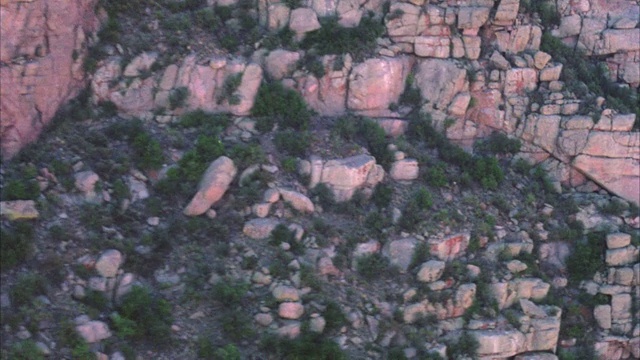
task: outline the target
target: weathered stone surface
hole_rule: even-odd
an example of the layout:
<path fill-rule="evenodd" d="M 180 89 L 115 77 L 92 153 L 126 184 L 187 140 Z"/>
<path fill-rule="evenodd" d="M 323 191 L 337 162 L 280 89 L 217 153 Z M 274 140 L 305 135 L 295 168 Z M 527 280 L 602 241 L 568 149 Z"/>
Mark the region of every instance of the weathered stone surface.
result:
<path fill-rule="evenodd" d="M 482 330 L 478 331 L 472 331 L 470 332 L 476 339 L 480 345 L 476 353 L 479 358 L 507 358 L 515 355 L 523 351 L 525 346 L 525 338 L 523 334 L 516 330 L 507 331 L 491 330 Z"/>
<path fill-rule="evenodd" d="M 4 201 L 0 202 L 0 217 L 5 217 L 11 221 L 16 220 L 23 220 L 36 219 L 39 217 L 39 213 L 35 206 L 35 202 L 32 200 L 16 200 L 12 201 Z"/>
<path fill-rule="evenodd" d="M 279 188 L 280 194 L 283 200 L 291 205 L 294 209 L 303 213 L 313 213 L 315 208 L 313 202 L 305 195 L 295 191 Z"/>
<path fill-rule="evenodd" d="M 417 275 L 418 281 L 425 282 L 432 282 L 438 280 L 442 274 L 444 270 L 445 266 L 445 262 L 441 261 L 434 260 L 430 260 L 422 264 L 419 271 Z"/>
<path fill-rule="evenodd" d="M 558 145 L 557 150 L 562 154 L 568 156 L 575 156 L 581 153 L 584 149 L 587 143 L 589 132 L 588 130 L 563 130 L 558 138 Z"/>
<path fill-rule="evenodd" d="M 493 21 L 494 24 L 499 25 L 511 25 L 518 15 L 519 5 L 520 4 L 519 0 L 502 0 L 499 4 L 496 11 Z"/>
<path fill-rule="evenodd" d="M 107 324 L 101 321 L 90 321 L 76 327 L 76 330 L 81 337 L 88 343 L 95 343 L 108 338 L 112 336 L 112 335 Z"/>
<path fill-rule="evenodd" d="M 496 44 L 500 52 L 507 53 L 519 53 L 529 49 L 530 50 L 537 50 L 539 49 L 542 32 L 541 28 L 535 25 L 516 25 L 508 30 L 498 31 L 495 33 L 496 37 Z"/>
<path fill-rule="evenodd" d="M 572 165 L 583 173 L 590 179 L 615 194 L 629 201 L 637 203 L 640 201 L 640 174 L 638 174 L 638 168 L 640 168 L 640 161 L 628 158 L 613 158 L 599 157 L 587 155 L 579 155 L 573 161 Z"/>
<path fill-rule="evenodd" d="M 270 76 L 275 80 L 279 80 L 290 75 L 295 70 L 297 63 L 300 59 L 300 53 L 279 49 L 277 49 L 270 52 L 265 59 L 265 69 Z"/>
<path fill-rule="evenodd" d="M 270 4 L 268 7 L 268 17 L 267 22 L 269 30 L 275 30 L 280 29 L 284 27 L 288 24 L 290 16 L 290 9 L 286 4 L 282 3 L 278 3 L 274 4 Z"/>
<path fill-rule="evenodd" d="M 521 299 L 520 298 L 519 303 L 524 314 L 532 318 L 537 318 L 542 319 L 547 317 L 547 315 L 545 311 L 540 307 L 535 304 L 529 300 L 525 299 Z"/>
<path fill-rule="evenodd" d="M 551 55 L 547 53 L 542 51 L 539 51 L 535 53 L 534 58 L 534 64 L 536 68 L 540 70 L 544 68 L 551 59 Z"/>
<path fill-rule="evenodd" d="M 458 93 L 468 90 L 468 83 L 466 79 L 466 70 L 460 67 L 453 61 L 438 59 L 423 59 L 418 62 L 415 77 L 415 82 L 416 86 L 420 91 L 423 99 L 429 100 L 428 106 L 433 108 L 442 110 L 447 109 L 451 102 Z"/>
<path fill-rule="evenodd" d="M 611 313 L 611 305 L 596 305 L 593 312 L 594 313 L 594 317 L 599 326 L 604 329 L 610 329 L 612 324 Z"/>
<path fill-rule="evenodd" d="M 158 54 L 154 52 L 145 52 L 135 57 L 125 68 L 123 75 L 127 77 L 135 77 L 140 76 L 142 72 L 149 71 L 151 67 L 155 62 L 158 56 Z"/>
<path fill-rule="evenodd" d="M 280 222 L 276 219 L 270 218 L 259 218 L 257 219 L 253 219 L 246 222 L 243 228 L 243 233 L 247 236 L 253 239 L 264 239 L 269 237 L 271 233 Z"/>
<path fill-rule="evenodd" d="M 530 68 L 515 68 L 506 71 L 506 75 L 504 89 L 505 96 L 518 95 L 522 96 L 531 91 L 535 90 L 537 87 L 537 75 L 535 70 Z"/>
<path fill-rule="evenodd" d="M 318 20 L 316 13 L 312 9 L 308 8 L 298 8 L 291 11 L 289 26 L 291 30 L 300 35 L 319 29 L 321 25 Z"/>
<path fill-rule="evenodd" d="M 557 356 L 553 354 L 545 352 L 536 352 L 532 353 L 520 354 L 515 357 L 515 360 L 558 360 Z"/>
<path fill-rule="evenodd" d="M 304 313 L 304 307 L 301 303 L 297 302 L 284 302 L 279 305 L 278 314 L 281 318 L 294 320 L 300 318 Z"/>
<path fill-rule="evenodd" d="M 77 189 L 85 194 L 95 194 L 95 187 L 96 183 L 100 180 L 99 176 L 93 171 L 82 171 L 74 175 L 75 179 L 75 186 Z"/>
<path fill-rule="evenodd" d="M 414 159 L 403 159 L 393 163 L 391 168 L 389 174 L 391 178 L 397 181 L 409 181 L 417 179 L 419 174 L 419 170 L 418 161 Z"/>
<path fill-rule="evenodd" d="M 448 58 L 450 54 L 450 45 L 451 41 L 449 37 L 437 36 L 416 36 L 414 43 L 414 51 L 417 56 L 423 57 L 444 58 Z"/>
<path fill-rule="evenodd" d="M 458 11 L 458 22 L 457 27 L 460 29 L 477 29 L 481 27 L 489 18 L 490 11 L 491 9 L 487 7 L 468 7 L 460 7 Z"/>
<path fill-rule="evenodd" d="M 349 88 L 347 100 L 347 108 L 354 110 L 386 110 L 391 103 L 396 103 L 404 88 L 405 79 L 411 67 L 411 61 L 409 57 L 404 56 L 393 58 L 379 58 L 369 59 L 362 63 L 355 66 L 349 76 Z"/>
<path fill-rule="evenodd" d="M 559 80 L 562 71 L 563 65 L 561 64 L 555 64 L 557 65 L 548 66 L 544 68 L 540 71 L 539 80 L 542 81 L 555 81 Z"/>
<path fill-rule="evenodd" d="M 587 144 L 581 153 L 587 155 L 598 156 L 610 158 L 626 158 L 640 160 L 640 133 L 634 132 L 616 132 L 592 131 L 589 136 Z"/>
<path fill-rule="evenodd" d="M 210 164 L 199 184 L 198 191 L 183 212 L 185 215 L 192 216 L 200 215 L 204 213 L 215 203 L 221 199 L 236 175 L 237 170 L 232 160 L 225 156 L 221 156 Z"/>
<path fill-rule="evenodd" d="M 334 193 L 337 201 L 345 201 L 351 198 L 356 189 L 360 188 L 366 184 L 370 173 L 375 167 L 375 158 L 368 155 L 359 155 L 351 157 L 337 160 L 330 160 L 325 163 L 321 170 L 320 182 L 328 185 Z"/>
<path fill-rule="evenodd" d="M 606 250 L 606 258 L 605 260 L 608 266 L 619 266 L 632 264 L 638 262 L 638 249 L 634 246 L 630 245 L 622 248 L 619 248 Z"/>
<path fill-rule="evenodd" d="M 0 44 L 0 77 L 2 81 L 0 88 L 0 141 L 1 155 L 3 159 L 11 158 L 25 145 L 35 140 L 42 130 L 50 121 L 60 106 L 77 95 L 86 83 L 82 65 L 87 53 L 87 38 L 97 31 L 100 25 L 95 9 L 98 0 L 46 1 L 26 1 L 9 0 L 2 2 L 0 28 L 1 39 Z M 21 58 L 27 61 L 13 61 Z"/>
<path fill-rule="evenodd" d="M 384 247 L 382 252 L 389 260 L 392 266 L 397 266 L 401 272 L 406 272 L 411 263 L 414 252 L 418 242 L 415 238 L 404 238 L 406 239 L 395 240 L 387 243 Z"/>
<path fill-rule="evenodd" d="M 418 21 L 420 13 L 420 7 L 407 3 L 393 2 L 390 7 L 390 13 L 392 14 L 397 13 L 402 15 L 392 18 L 387 16 L 386 25 L 389 36 L 390 37 L 395 40 L 400 40 L 397 38 L 411 37 L 416 36 L 418 29 Z"/>
<path fill-rule="evenodd" d="M 606 243 L 608 249 L 613 249 L 622 248 L 630 245 L 631 241 L 631 235 L 624 233 L 611 233 L 606 236 Z"/>
<path fill-rule="evenodd" d="M 296 302 L 300 300 L 299 292 L 296 288 L 288 286 L 281 285 L 276 287 L 272 290 L 272 294 L 278 302 L 284 302 L 286 301 L 291 302 Z"/>
<path fill-rule="evenodd" d="M 273 317 L 271 314 L 265 313 L 259 313 L 254 316 L 254 320 L 260 325 L 265 327 L 270 325 L 273 321 Z"/>
<path fill-rule="evenodd" d="M 117 275 L 118 270 L 123 263 L 124 259 L 120 251 L 114 249 L 110 249 L 102 253 L 96 262 L 95 267 L 96 270 L 101 276 L 109 278 L 114 277 Z"/>
<path fill-rule="evenodd" d="M 508 60 L 498 51 L 494 51 L 489 59 L 492 66 L 499 70 L 508 70 L 512 67 L 511 66 Z"/>
<path fill-rule="evenodd" d="M 613 323 L 630 320 L 632 316 L 631 312 L 632 306 L 632 298 L 631 294 L 625 294 L 616 294 L 611 297 L 611 317 Z"/>
<path fill-rule="evenodd" d="M 465 251 L 468 246 L 470 237 L 470 233 L 462 233 L 440 238 L 429 238 L 428 243 L 431 256 L 432 255 L 443 261 L 449 261 L 461 255 Z"/>

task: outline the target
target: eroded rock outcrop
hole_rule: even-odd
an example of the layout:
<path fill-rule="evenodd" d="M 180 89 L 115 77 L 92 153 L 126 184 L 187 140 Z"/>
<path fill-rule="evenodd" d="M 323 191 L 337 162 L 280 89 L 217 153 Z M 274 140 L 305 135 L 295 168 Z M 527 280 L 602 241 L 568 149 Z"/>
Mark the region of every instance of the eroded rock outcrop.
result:
<path fill-rule="evenodd" d="M 42 130 L 50 121 L 60 106 L 77 95 L 87 82 L 82 65 L 87 53 L 87 47 L 100 24 L 95 11 L 98 0 L 81 1 L 77 0 L 68 1 L 48 0 L 27 2 L 15 0 L 7 0 L 0 3 L 0 30 L 2 34 L 0 42 L 0 76 L 2 83 L 0 90 L 0 140 L 3 158 L 7 159 L 14 155 L 25 145 L 35 140 Z"/>

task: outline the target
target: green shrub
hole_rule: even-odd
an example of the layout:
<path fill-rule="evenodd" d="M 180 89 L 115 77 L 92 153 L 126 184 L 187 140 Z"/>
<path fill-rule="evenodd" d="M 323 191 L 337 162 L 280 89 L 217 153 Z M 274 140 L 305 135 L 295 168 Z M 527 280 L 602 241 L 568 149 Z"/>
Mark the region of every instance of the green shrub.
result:
<path fill-rule="evenodd" d="M 262 148 L 259 143 L 254 143 L 250 144 L 237 144 L 232 147 L 229 151 L 229 157 L 234 160 L 235 166 L 241 169 L 249 167 L 250 165 L 259 164 L 263 163 L 266 159 L 266 157 Z"/>
<path fill-rule="evenodd" d="M 236 92 L 241 84 L 242 78 L 243 73 L 237 73 L 228 76 L 223 83 L 222 92 L 217 98 L 217 103 L 220 104 L 226 99 L 230 105 L 236 105 L 240 103 L 240 99 Z"/>
<path fill-rule="evenodd" d="M 421 187 L 414 192 L 411 198 L 410 202 L 415 204 L 418 209 L 423 210 L 427 210 L 432 206 L 433 202 L 431 195 L 426 188 Z"/>
<path fill-rule="evenodd" d="M 506 135 L 502 133 L 498 132 L 493 132 L 488 138 L 483 141 L 477 142 L 474 147 L 476 152 L 482 153 L 495 154 L 515 154 L 519 152 L 521 147 L 521 142 L 517 139 L 511 139 Z"/>
<path fill-rule="evenodd" d="M 356 116 L 352 115 L 345 115 L 337 118 L 331 130 L 332 134 L 341 138 L 347 141 L 353 141 L 356 139 L 358 132 L 358 123 L 360 118 Z"/>
<path fill-rule="evenodd" d="M 419 89 L 414 86 L 415 79 L 414 75 L 410 73 L 407 77 L 405 81 L 405 86 L 404 90 L 399 99 L 399 103 L 406 106 L 417 107 L 421 106 L 423 101 L 421 93 Z"/>
<path fill-rule="evenodd" d="M 603 257 L 605 246 L 604 233 L 591 233 L 587 235 L 587 242 L 576 242 L 574 250 L 566 259 L 567 268 L 570 280 L 575 283 L 579 283 L 581 280 L 585 280 L 593 277 L 595 273 L 604 269 L 604 264 Z"/>
<path fill-rule="evenodd" d="M 200 135 L 197 140 L 194 148 L 186 153 L 178 162 L 178 166 L 168 170 L 167 177 L 156 184 L 156 189 L 164 194 L 179 194 L 187 196 L 191 193 L 205 171 L 212 161 L 225 154 L 224 147 L 218 135 Z"/>
<path fill-rule="evenodd" d="M 184 87 L 179 87 L 172 90 L 169 95 L 169 108 L 172 110 L 182 107 L 186 104 L 186 100 L 187 100 L 189 96 L 189 92 L 188 88 L 183 86 Z"/>
<path fill-rule="evenodd" d="M 373 193 L 371 197 L 371 201 L 380 209 L 386 208 L 391 202 L 393 194 L 393 188 L 388 184 L 379 183 L 374 189 Z"/>
<path fill-rule="evenodd" d="M 1 227 L 0 232 L 2 241 L 0 241 L 0 252 L 2 255 L 2 260 L 0 263 L 0 270 L 4 271 L 13 267 L 26 260 L 33 253 L 33 239 L 34 231 L 32 225 L 26 222 L 18 222 L 12 227 Z"/>
<path fill-rule="evenodd" d="M 28 179 L 24 178 L 19 180 L 17 179 L 11 179 L 3 186 L 1 196 L 2 200 L 35 200 L 39 197 L 40 193 L 40 189 L 36 180 L 34 179 Z"/>
<path fill-rule="evenodd" d="M 278 224 L 271 233 L 269 243 L 274 246 L 279 246 L 284 242 L 288 243 L 291 247 L 291 251 L 295 254 L 300 255 L 304 253 L 304 246 L 299 242 L 295 238 L 295 233 L 291 230 L 289 230 L 284 224 Z"/>
<path fill-rule="evenodd" d="M 345 360 L 349 358 L 346 355 L 335 342 L 324 338 L 319 334 L 312 333 L 305 331 L 302 335 L 295 339 L 281 338 L 274 335 L 267 336 L 263 338 L 260 344 L 260 349 L 272 355 L 276 358 L 284 360 L 296 360 L 300 359 L 311 360 Z"/>
<path fill-rule="evenodd" d="M 336 200 L 332 191 L 327 185 L 323 183 L 319 183 L 312 189 L 310 194 L 314 198 L 314 202 L 319 204 L 325 211 L 327 210 L 336 204 Z"/>
<path fill-rule="evenodd" d="M 278 151 L 279 151 L 288 155 L 297 157 L 304 158 L 310 147 L 311 140 L 310 135 L 307 131 L 283 130 L 276 133 L 274 137 L 274 143 Z"/>
<path fill-rule="evenodd" d="M 170 340 L 171 332 L 170 326 L 173 320 L 171 314 L 171 307 L 170 303 L 163 299 L 159 299 L 153 296 L 150 291 L 142 287 L 134 286 L 131 291 L 122 298 L 120 306 L 117 308 L 118 312 L 114 324 L 118 333 L 125 337 L 129 337 L 137 339 L 145 339 L 157 345 L 168 345 Z"/>
<path fill-rule="evenodd" d="M 326 303 L 326 307 L 323 313 L 326 322 L 325 329 L 328 332 L 339 330 L 341 327 L 347 323 L 347 319 L 341 308 L 339 304 L 334 301 L 330 301 Z"/>
<path fill-rule="evenodd" d="M 284 171 L 291 174 L 296 173 L 298 160 L 294 157 L 285 157 L 281 162 L 281 166 Z"/>
<path fill-rule="evenodd" d="M 206 7 L 195 12 L 195 19 L 194 23 L 201 28 L 206 30 L 213 31 L 217 29 L 220 23 L 219 19 L 217 18 L 213 8 Z"/>
<path fill-rule="evenodd" d="M 439 163 L 434 166 L 429 167 L 426 172 L 426 179 L 429 184 L 436 187 L 444 187 L 448 185 L 448 181 L 447 177 L 445 173 L 445 168 L 443 164 Z"/>
<path fill-rule="evenodd" d="M 212 291 L 212 295 L 215 300 L 220 302 L 227 307 L 239 304 L 242 299 L 246 294 L 249 289 L 249 284 L 243 282 L 231 281 L 220 281 L 213 286 Z"/>
<path fill-rule="evenodd" d="M 408 269 L 415 269 L 423 263 L 427 261 L 430 255 L 429 246 L 424 242 L 420 242 L 416 247 L 412 256 L 411 262 Z"/>
<path fill-rule="evenodd" d="M 478 341 L 471 335 L 465 331 L 461 335 L 456 342 L 450 343 L 447 347 L 447 356 L 452 359 L 459 358 L 465 356 L 473 358 L 476 357 L 476 353 L 479 346 Z"/>
<path fill-rule="evenodd" d="M 363 16 L 358 26 L 351 28 L 342 27 L 338 22 L 337 17 L 332 17 L 320 19 L 321 24 L 321 28 L 306 34 L 305 38 L 300 46 L 305 49 L 311 49 L 320 55 L 350 53 L 356 61 L 360 61 L 372 54 L 376 47 L 376 39 L 384 34 L 385 28 L 381 21 L 367 16 Z"/>
<path fill-rule="evenodd" d="M 12 304 L 17 308 L 24 305 L 28 305 L 37 296 L 46 294 L 47 287 L 46 284 L 46 279 L 41 275 L 34 273 L 28 273 L 30 274 L 21 275 L 18 279 L 15 285 L 11 288 L 9 293 Z"/>
<path fill-rule="evenodd" d="M 33 340 L 25 340 L 14 344 L 9 350 L 8 359 L 23 360 L 43 360 L 45 359 L 44 355 L 40 349 Z"/>
<path fill-rule="evenodd" d="M 367 280 L 372 280 L 377 278 L 388 270 L 389 264 L 389 260 L 378 253 L 374 253 L 374 254 L 363 256 L 356 260 L 356 268 L 359 274 Z"/>
<path fill-rule="evenodd" d="M 220 321 L 222 326 L 222 330 L 227 337 L 235 341 L 247 338 L 253 336 L 255 332 L 253 325 L 253 319 L 240 308 L 237 308 L 232 310 L 228 310 L 223 313 Z"/>
<path fill-rule="evenodd" d="M 271 83 L 263 82 L 259 89 L 251 112 L 253 116 L 258 117 L 256 125 L 256 129 L 262 132 L 270 131 L 276 123 L 283 129 L 288 128 L 295 130 L 303 131 L 307 129 L 312 113 L 308 108 L 303 98 L 294 90 L 284 87 L 280 82 L 273 82 Z"/>
<path fill-rule="evenodd" d="M 497 190 L 498 186 L 504 179 L 504 174 L 498 163 L 497 159 L 493 157 L 475 157 L 471 174 L 475 181 L 479 181 L 484 188 L 492 190 Z"/>
<path fill-rule="evenodd" d="M 363 139 L 371 155 L 375 157 L 377 162 L 383 166 L 388 170 L 388 168 L 393 161 L 393 154 L 388 149 L 389 142 L 386 137 L 386 133 L 382 127 L 371 119 L 361 118 L 358 124 L 358 132 Z"/>
<path fill-rule="evenodd" d="M 231 118 L 229 114 L 212 113 L 206 112 L 200 109 L 194 111 L 188 112 L 181 116 L 178 122 L 171 126 L 182 128 L 203 127 L 207 132 L 212 132 L 212 129 L 218 129 L 215 131 L 223 131 L 231 122 Z"/>
<path fill-rule="evenodd" d="M 270 33 L 262 40 L 262 44 L 265 48 L 269 50 L 273 50 L 279 48 L 290 48 L 295 49 L 296 45 L 294 41 L 295 32 L 291 30 L 288 26 L 287 26 L 274 33 Z"/>
<path fill-rule="evenodd" d="M 163 166 L 164 161 L 164 157 L 160 143 L 145 132 L 140 134 L 134 138 L 132 145 L 135 154 L 134 158 L 138 167 L 145 169 L 152 169 L 156 170 Z"/>

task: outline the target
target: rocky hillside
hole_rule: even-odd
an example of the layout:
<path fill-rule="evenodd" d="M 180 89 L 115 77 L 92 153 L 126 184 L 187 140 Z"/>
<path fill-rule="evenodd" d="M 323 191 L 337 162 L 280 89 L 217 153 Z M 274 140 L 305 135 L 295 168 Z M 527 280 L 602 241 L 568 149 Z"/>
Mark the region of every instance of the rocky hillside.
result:
<path fill-rule="evenodd" d="M 69 9 L 67 21 L 54 20 L 67 9 L 55 2 L 1 2 L 2 19 L 14 20 L 15 42 L 3 39 L 2 156 L 13 157 L 0 168 L 2 232 L 0 273 L 1 357 L 9 359 L 487 359 L 640 359 L 640 260 L 640 139 L 637 122 L 639 7 L 634 1 L 366 1 L 160 1 L 89 3 L 80 26 Z M 45 75 L 42 63 L 69 56 L 64 65 L 80 73 Z M 72 46 L 54 51 L 52 45 L 68 27 L 77 35 Z M 36 134 L 27 123 L 51 123 L 38 142 L 13 155 Z M 64 97 L 42 95 L 47 76 L 57 77 Z M 64 107 L 45 114 L 41 102 L 53 107 L 80 93 Z M 25 91 L 5 96 L 7 78 Z M 41 52 L 34 39 L 44 39 L 50 50 Z M 98 16 L 103 26 L 94 39 Z"/>

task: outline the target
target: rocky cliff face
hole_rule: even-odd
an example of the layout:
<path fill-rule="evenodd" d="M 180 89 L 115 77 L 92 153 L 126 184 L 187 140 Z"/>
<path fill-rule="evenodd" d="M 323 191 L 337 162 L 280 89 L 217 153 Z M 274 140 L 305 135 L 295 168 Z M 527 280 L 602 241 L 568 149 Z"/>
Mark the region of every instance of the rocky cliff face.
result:
<path fill-rule="evenodd" d="M 0 4 L 1 33 L 0 50 L 0 77 L 2 82 L 0 100 L 0 138 L 3 158 L 10 158 L 25 145 L 35 140 L 44 127 L 52 118 L 59 107 L 64 103 L 77 95 L 86 83 L 86 78 L 82 66 L 88 44 L 99 26 L 99 22 L 95 12 L 97 0 L 75 0 L 71 1 L 53 0 L 20 1 L 16 0 L 3 0 Z"/>
<path fill-rule="evenodd" d="M 257 90 L 265 74 L 300 92 L 310 106 L 320 114 L 332 116 L 352 112 L 376 118 L 394 135 L 401 135 L 407 109 L 396 107 L 408 79 L 426 102 L 422 107 L 441 128 L 448 121 L 447 137 L 470 149 L 475 141 L 494 131 L 504 132 L 525 142 L 521 156 L 533 163 L 543 163 L 559 184 L 591 191 L 599 186 L 634 202 L 640 197 L 639 158 L 636 150 L 640 141 L 639 132 L 631 132 L 635 117 L 607 109 L 604 100 L 581 99 L 560 79 L 564 66 L 540 49 L 543 31 L 548 30 L 536 16 L 522 15 L 518 0 L 476 0 L 472 1 L 393 2 L 383 18 L 385 33 L 378 41 L 374 58 L 355 60 L 349 54 L 319 56 L 320 74 L 298 68 L 307 53 L 298 49 L 256 50 L 250 58 L 218 55 L 209 58 L 194 53 L 156 73 L 151 71 L 160 55 L 157 51 L 144 52 L 127 63 L 129 56 L 110 57 L 102 63 L 91 82 L 95 102 L 113 102 L 121 115 L 167 122 L 189 109 L 231 113 L 237 116 L 249 115 Z M 56 2 L 51 4 L 7 2 L 3 7 L 3 45 L 2 149 L 5 157 L 10 157 L 22 146 L 35 138 L 60 104 L 76 94 L 83 80 L 81 65 L 86 33 L 96 29 L 97 22 L 93 9 L 94 3 L 73 7 Z M 640 30 L 638 26 L 639 4 L 628 0 L 608 1 L 556 1 L 553 5 L 559 17 L 550 33 L 568 45 L 582 49 L 586 54 L 604 58 L 611 79 L 637 88 L 640 83 Z M 255 16 L 260 24 L 273 31 L 289 27 L 297 40 L 320 28 L 319 17 L 337 16 L 336 26 L 357 27 L 366 13 L 383 14 L 383 2 L 309 2 L 306 7 L 292 9 L 280 3 L 266 1 L 257 3 Z M 184 103 L 176 106 L 170 102 L 181 93 L 188 94 Z M 593 107 L 592 121 L 583 116 L 585 107 Z M 61 21 L 58 14 L 63 14 L 74 21 Z M 216 5 L 235 6 L 234 2 Z"/>

